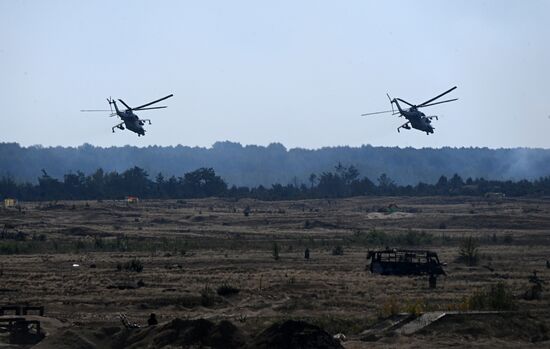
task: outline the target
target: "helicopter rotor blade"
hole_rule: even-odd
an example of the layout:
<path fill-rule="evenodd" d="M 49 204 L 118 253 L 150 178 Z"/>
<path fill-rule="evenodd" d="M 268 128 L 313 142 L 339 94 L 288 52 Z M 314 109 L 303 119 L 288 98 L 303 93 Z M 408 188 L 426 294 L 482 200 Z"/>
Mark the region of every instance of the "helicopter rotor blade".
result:
<path fill-rule="evenodd" d="M 127 105 L 123 100 L 119 99 L 118 99 L 128 110 L 132 110 L 132 108 Z"/>
<path fill-rule="evenodd" d="M 436 105 L 437 104 L 439 104 L 455 101 L 459 99 L 457 98 L 454 99 L 446 100 L 438 102 L 427 104 L 425 104 L 423 105 L 417 107 L 420 108 Z"/>
<path fill-rule="evenodd" d="M 414 105 L 400 98 L 395 98 L 398 100 L 412 107 L 414 107 Z"/>
<path fill-rule="evenodd" d="M 148 106 L 159 102 L 169 98 L 173 96 L 173 94 L 171 94 L 169 95 L 159 99 L 152 102 L 150 102 L 135 108 L 133 110 L 141 109 Z"/>
<path fill-rule="evenodd" d="M 456 86 L 454 86 L 454 87 L 433 98 L 418 105 L 418 107 L 420 107 L 430 103 L 430 102 L 434 101 L 439 98 L 449 93 L 458 87 Z"/>
<path fill-rule="evenodd" d="M 160 106 L 156 107 L 151 107 L 145 108 L 133 109 L 133 111 L 149 110 L 156 109 L 163 109 L 168 107 L 166 106 Z"/>
<path fill-rule="evenodd" d="M 110 112 L 110 110 L 79 110 L 82 112 Z"/>
<path fill-rule="evenodd" d="M 393 113 L 392 109 L 387 111 L 382 111 L 369 113 L 361 114 L 361 116 L 366 116 L 379 114 L 388 113 Z"/>

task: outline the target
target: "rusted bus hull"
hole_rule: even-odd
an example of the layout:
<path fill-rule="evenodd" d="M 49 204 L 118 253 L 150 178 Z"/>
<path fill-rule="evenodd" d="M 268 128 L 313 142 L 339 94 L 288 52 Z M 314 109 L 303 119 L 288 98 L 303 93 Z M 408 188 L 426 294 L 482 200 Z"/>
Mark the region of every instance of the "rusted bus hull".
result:
<path fill-rule="evenodd" d="M 392 249 L 388 248 L 384 250 L 372 251 L 368 252 L 367 259 L 371 259 L 370 272 L 385 275 L 446 275 L 443 269 L 436 252 L 424 250 L 414 250 Z"/>
<path fill-rule="evenodd" d="M 370 272 L 383 275 L 398 275 L 402 276 L 407 275 L 445 275 L 445 273 L 440 265 L 433 265 L 435 266 L 420 263 L 398 262 L 393 262 L 373 261 L 370 265 Z"/>

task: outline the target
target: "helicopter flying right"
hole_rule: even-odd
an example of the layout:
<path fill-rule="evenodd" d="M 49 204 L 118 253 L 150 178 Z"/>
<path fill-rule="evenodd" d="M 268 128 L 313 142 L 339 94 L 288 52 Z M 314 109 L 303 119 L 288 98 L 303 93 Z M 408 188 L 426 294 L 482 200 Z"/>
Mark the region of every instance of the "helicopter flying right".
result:
<path fill-rule="evenodd" d="M 392 115 L 397 115 L 405 117 L 408 121 L 404 124 L 398 127 L 397 130 L 399 133 L 401 128 L 409 130 L 412 128 L 426 132 L 427 135 L 434 133 L 434 128 L 431 124 L 431 121 L 434 117 L 437 121 L 438 119 L 437 115 L 427 116 L 422 112 L 417 109 L 458 100 L 458 98 L 451 99 L 433 103 L 431 103 L 452 91 L 458 87 L 455 86 L 445 92 L 418 105 L 414 105 L 400 98 L 391 99 L 388 93 L 387 95 L 393 109 L 391 110 L 363 114 L 360 116 L 365 116 L 386 113 L 392 113 Z M 406 104 L 411 107 L 405 110 L 401 107 L 398 101 Z M 398 111 L 396 112 L 393 107 L 394 103 L 397 107 Z"/>

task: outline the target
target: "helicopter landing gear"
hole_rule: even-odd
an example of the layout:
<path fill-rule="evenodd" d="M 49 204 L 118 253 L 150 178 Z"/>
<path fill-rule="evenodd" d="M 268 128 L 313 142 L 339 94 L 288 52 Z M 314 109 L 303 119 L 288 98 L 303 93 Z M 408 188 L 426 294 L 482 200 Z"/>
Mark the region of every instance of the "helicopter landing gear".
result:
<path fill-rule="evenodd" d="M 398 133 L 399 133 L 401 128 L 403 128 L 409 130 L 412 128 L 409 126 L 409 122 L 406 123 L 397 128 Z"/>
<path fill-rule="evenodd" d="M 124 130 L 125 128 L 123 126 L 124 123 L 121 123 L 112 127 L 112 133 L 115 133 L 115 128 L 117 128 L 121 130 Z"/>

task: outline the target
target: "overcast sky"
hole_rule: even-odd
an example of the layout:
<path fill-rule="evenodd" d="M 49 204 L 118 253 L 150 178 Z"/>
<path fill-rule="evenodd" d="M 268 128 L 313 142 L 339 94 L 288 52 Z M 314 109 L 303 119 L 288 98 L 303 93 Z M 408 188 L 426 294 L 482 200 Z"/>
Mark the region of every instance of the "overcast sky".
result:
<path fill-rule="evenodd" d="M 283 143 L 287 147 L 319 148 L 325 146 L 366 144 L 407 147 L 475 146 L 502 147 L 550 147 L 550 1 L 318 1 L 0 1 L 0 141 L 50 145 L 79 145 L 85 142 L 100 146 L 123 145 L 170 145 L 211 146 L 215 141 L 229 140 L 247 144 Z M 460 101 L 426 108 L 426 114 L 442 116 L 434 124 L 436 133 L 428 136 L 420 131 L 395 132 L 405 120 L 389 116 L 360 117 L 361 113 L 389 109 L 386 93 L 418 104 L 457 84 L 458 88 L 448 96 Z M 171 93 L 176 96 L 166 101 L 168 109 L 138 113 L 140 117 L 153 119 L 144 138 L 128 131 L 110 132 L 117 121 L 106 113 L 80 113 L 80 109 L 108 109 L 106 97 L 120 98 L 134 107 Z"/>

